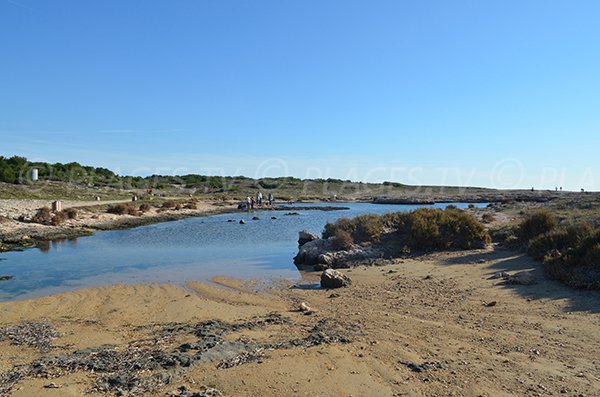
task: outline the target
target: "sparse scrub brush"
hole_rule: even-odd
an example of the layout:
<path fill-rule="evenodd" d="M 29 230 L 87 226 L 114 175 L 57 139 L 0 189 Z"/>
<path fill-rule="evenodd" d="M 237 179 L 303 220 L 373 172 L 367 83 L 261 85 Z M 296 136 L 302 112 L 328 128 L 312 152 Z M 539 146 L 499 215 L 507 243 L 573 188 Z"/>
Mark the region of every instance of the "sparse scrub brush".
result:
<path fill-rule="evenodd" d="M 41 207 L 43 208 L 38 209 L 36 213 L 32 218 L 32 221 L 36 223 L 47 223 L 51 222 L 52 218 L 52 216 L 50 208 L 46 207 Z"/>

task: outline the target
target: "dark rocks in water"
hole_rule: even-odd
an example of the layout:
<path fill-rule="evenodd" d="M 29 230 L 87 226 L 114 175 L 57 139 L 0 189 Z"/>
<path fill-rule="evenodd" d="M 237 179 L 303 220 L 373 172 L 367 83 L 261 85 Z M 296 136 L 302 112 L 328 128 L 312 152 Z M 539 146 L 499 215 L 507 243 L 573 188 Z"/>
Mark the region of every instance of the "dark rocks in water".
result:
<path fill-rule="evenodd" d="M 14 278 L 15 277 L 11 275 L 8 275 L 4 276 L 0 276 L 0 281 L 6 281 L 10 280 Z"/>
<path fill-rule="evenodd" d="M 284 215 L 290 216 L 294 216 L 301 215 L 297 212 L 289 212 Z"/>
<path fill-rule="evenodd" d="M 327 269 L 322 273 L 320 283 L 322 288 L 329 288 L 327 289 L 336 288 L 346 287 L 351 285 L 351 281 L 349 277 L 342 273 L 336 270 L 332 269 Z"/>
<path fill-rule="evenodd" d="M 247 223 L 243 220 L 241 220 L 240 219 L 239 224 L 245 224 Z"/>
<path fill-rule="evenodd" d="M 230 220 L 227 220 L 227 222 L 234 222 L 236 221 L 232 219 L 228 219 Z"/>
<path fill-rule="evenodd" d="M 313 241 L 319 239 L 319 237 L 317 234 L 304 230 L 300 232 L 299 233 L 298 246 L 301 247 L 305 244 L 311 241 Z"/>
<path fill-rule="evenodd" d="M 254 220 L 259 220 L 260 218 L 256 216 L 255 216 L 251 219 Z"/>
<path fill-rule="evenodd" d="M 273 220 L 278 219 L 274 216 L 272 216 L 271 219 Z"/>

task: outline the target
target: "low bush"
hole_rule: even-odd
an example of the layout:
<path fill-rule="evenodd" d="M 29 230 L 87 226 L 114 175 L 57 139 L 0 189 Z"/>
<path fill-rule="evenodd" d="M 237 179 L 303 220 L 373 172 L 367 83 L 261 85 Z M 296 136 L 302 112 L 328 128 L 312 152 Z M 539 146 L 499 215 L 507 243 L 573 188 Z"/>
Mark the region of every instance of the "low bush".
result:
<path fill-rule="evenodd" d="M 490 243 L 491 239 L 483 224 L 478 221 L 474 216 L 459 209 L 449 208 L 444 210 L 428 208 L 422 208 L 395 218 L 395 228 L 401 239 L 401 243 L 411 250 L 424 251 L 455 249 L 466 249 L 481 248 Z"/>
<path fill-rule="evenodd" d="M 51 224 L 55 226 L 58 226 L 64 223 L 64 222 L 67 218 L 66 212 L 62 211 L 54 214 L 53 218 L 52 216 Z"/>
<path fill-rule="evenodd" d="M 31 220 L 36 223 L 47 223 L 51 222 L 52 218 L 52 216 L 50 208 L 46 207 L 41 207 L 43 208 L 38 209 L 36 213 L 32 218 Z"/>
<path fill-rule="evenodd" d="M 526 215 L 524 220 L 520 226 L 519 235 L 522 241 L 526 244 L 532 239 L 542 234 L 550 232 L 557 227 L 557 220 L 555 215 L 551 212 L 545 209 L 540 209 L 531 212 Z"/>
<path fill-rule="evenodd" d="M 110 206 L 107 211 L 109 213 L 120 215 L 138 215 L 138 211 L 134 208 L 132 204 L 128 203 L 122 203 L 111 206 Z"/>
<path fill-rule="evenodd" d="M 538 260 L 544 259 L 551 251 L 556 250 L 561 252 L 580 245 L 582 241 L 590 237 L 594 233 L 594 229 L 587 223 L 576 224 L 558 228 L 546 233 L 533 238 L 529 242 L 527 249 L 528 254 Z"/>
<path fill-rule="evenodd" d="M 367 214 L 365 215 L 361 215 L 351 219 L 345 218 L 341 218 L 334 223 L 327 223 L 322 234 L 324 238 L 332 237 L 343 231 L 351 236 L 352 240 L 357 243 L 378 242 L 383 231 L 383 221 L 381 216 L 372 214 Z"/>
<path fill-rule="evenodd" d="M 73 208 L 69 208 L 64 211 L 65 215 L 67 219 L 76 219 L 78 215 L 78 213 L 77 209 Z"/>
<path fill-rule="evenodd" d="M 496 216 L 492 213 L 491 212 L 487 212 L 482 215 L 482 222 L 486 223 L 487 224 L 494 222 L 496 220 Z"/>
<path fill-rule="evenodd" d="M 151 207 L 150 204 L 144 203 L 140 205 L 139 209 L 142 213 L 146 213 L 146 212 L 150 211 Z"/>
<path fill-rule="evenodd" d="M 584 234 L 568 237 L 569 241 L 573 242 L 572 246 L 567 247 L 562 250 L 551 251 L 544 259 L 544 266 L 548 273 L 554 278 L 566 284 L 576 288 L 596 289 L 600 289 L 600 229 L 597 229 L 589 235 Z"/>
<path fill-rule="evenodd" d="M 346 231 L 340 229 L 336 231 L 336 232 L 332 239 L 332 244 L 334 249 L 339 250 L 349 250 L 353 248 L 353 244 L 354 242 L 351 234 Z"/>
<path fill-rule="evenodd" d="M 382 215 L 363 215 L 352 219 L 342 218 L 334 223 L 328 223 L 323 232 L 323 238 L 338 236 L 342 233 L 347 233 L 355 243 L 380 243 L 383 235 L 392 236 L 394 241 L 401 246 L 402 251 L 427 251 L 453 249 L 469 249 L 483 247 L 491 241 L 490 237 L 484 226 L 474 216 L 456 208 L 449 208 L 445 210 L 430 208 L 423 208 L 410 212 L 399 212 Z"/>
<path fill-rule="evenodd" d="M 185 210 L 186 209 L 190 209 L 194 210 L 198 209 L 197 201 L 193 200 L 184 205 Z"/>
<path fill-rule="evenodd" d="M 168 209 L 175 208 L 177 204 L 174 200 L 167 200 L 162 204 L 162 208 Z"/>

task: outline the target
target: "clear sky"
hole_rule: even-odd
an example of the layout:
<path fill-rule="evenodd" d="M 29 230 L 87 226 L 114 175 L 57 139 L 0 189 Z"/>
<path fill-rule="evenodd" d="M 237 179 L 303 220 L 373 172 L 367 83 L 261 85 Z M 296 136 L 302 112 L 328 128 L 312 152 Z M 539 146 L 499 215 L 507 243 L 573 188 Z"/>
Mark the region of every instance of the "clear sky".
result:
<path fill-rule="evenodd" d="M 23 155 L 34 160 L 70 162 L 108 167 L 122 174 L 183 173 L 313 177 L 429 184 L 472 185 L 506 188 L 554 188 L 600 190 L 600 1 L 357 1 L 101 0 L 0 0 L 0 155 Z"/>

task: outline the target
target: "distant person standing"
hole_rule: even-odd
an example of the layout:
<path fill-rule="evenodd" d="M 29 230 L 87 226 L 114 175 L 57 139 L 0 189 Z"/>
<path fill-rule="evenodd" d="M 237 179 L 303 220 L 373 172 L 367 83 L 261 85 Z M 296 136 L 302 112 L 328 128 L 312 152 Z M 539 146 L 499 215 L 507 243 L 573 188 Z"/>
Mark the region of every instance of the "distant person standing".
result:
<path fill-rule="evenodd" d="M 259 190 L 256 194 L 256 202 L 259 206 L 262 205 L 262 194 Z"/>
<path fill-rule="evenodd" d="M 250 196 L 248 196 L 246 200 L 246 205 L 248 212 L 251 209 L 252 201 Z"/>
<path fill-rule="evenodd" d="M 273 202 L 273 196 L 271 192 L 269 192 L 268 197 L 268 202 L 269 206 L 271 206 Z"/>
<path fill-rule="evenodd" d="M 251 203 L 250 202 L 251 209 L 254 209 L 255 204 L 255 200 L 254 197 L 250 197 Z"/>

